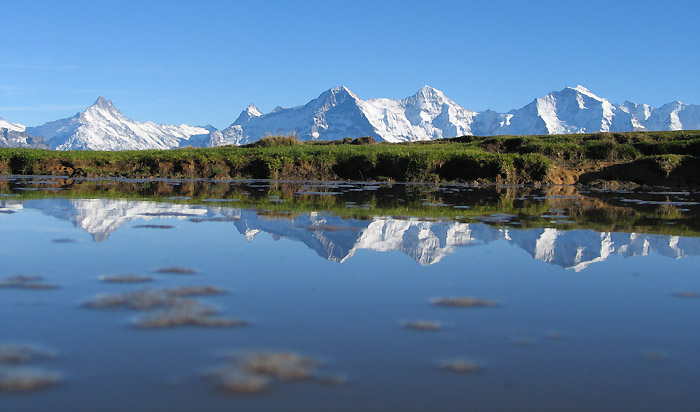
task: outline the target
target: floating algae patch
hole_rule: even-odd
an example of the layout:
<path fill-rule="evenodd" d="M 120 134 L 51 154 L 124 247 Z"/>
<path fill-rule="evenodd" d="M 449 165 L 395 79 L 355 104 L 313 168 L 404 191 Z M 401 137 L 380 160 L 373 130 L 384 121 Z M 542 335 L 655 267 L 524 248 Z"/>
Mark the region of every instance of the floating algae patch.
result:
<path fill-rule="evenodd" d="M 183 287 L 167 289 L 148 289 L 118 293 L 101 294 L 94 298 L 87 301 L 84 306 L 91 308 L 106 308 L 124 306 L 130 309 L 137 310 L 147 310 L 168 305 L 178 298 L 186 296 L 202 296 L 224 294 L 224 289 L 211 286 L 183 286 Z"/>
<path fill-rule="evenodd" d="M 56 356 L 54 352 L 48 349 L 36 345 L 20 343 L 6 343 L 0 342 L 0 364 L 15 364 L 26 363 L 39 360 L 52 359 Z"/>
<path fill-rule="evenodd" d="M 442 325 L 440 321 L 418 320 L 414 320 L 412 321 L 403 321 L 402 324 L 403 327 L 410 330 L 421 331 L 435 331 L 441 329 Z"/>
<path fill-rule="evenodd" d="M 163 328 L 181 326 L 219 327 L 235 327 L 248 325 L 247 320 L 216 316 L 218 310 L 211 306 L 190 298 L 184 297 L 217 295 L 224 293 L 223 289 L 210 286 L 186 286 L 177 288 L 159 290 L 155 289 L 150 289 L 118 293 L 103 294 L 85 302 L 84 306 L 92 309 L 123 308 L 147 312 L 146 314 L 134 320 L 133 325 L 139 328 Z"/>
<path fill-rule="evenodd" d="M 150 312 L 144 316 L 139 318 L 134 321 L 134 326 L 141 328 L 147 328 L 151 329 L 181 326 L 220 327 L 230 327 L 245 326 L 249 323 L 242 319 L 234 319 L 225 317 L 213 316 L 218 312 L 215 308 L 197 301 L 189 299 L 176 299 L 171 301 L 164 307 Z"/>
<path fill-rule="evenodd" d="M 470 308 L 483 307 L 496 307 L 500 305 L 496 302 L 492 301 L 473 297 L 438 297 L 431 299 L 431 303 L 437 306 L 454 307 Z"/>
<path fill-rule="evenodd" d="M 564 338 L 564 336 L 562 332 L 556 331 L 548 331 L 546 335 L 547 339 L 554 340 L 563 340 Z"/>
<path fill-rule="evenodd" d="M 77 243 L 78 241 L 77 239 L 69 238 L 59 238 L 55 239 L 52 239 L 51 242 L 54 243 Z"/>
<path fill-rule="evenodd" d="M 641 354 L 642 361 L 643 360 L 653 362 L 657 362 L 666 361 L 668 358 L 668 354 L 664 352 L 646 351 Z"/>
<path fill-rule="evenodd" d="M 676 292 L 672 293 L 672 296 L 679 298 L 692 299 L 700 299 L 700 293 L 692 291 L 678 291 L 680 292 Z"/>
<path fill-rule="evenodd" d="M 249 373 L 275 377 L 284 380 L 293 380 L 306 379 L 311 377 L 315 368 L 320 364 L 315 359 L 291 352 L 262 352 L 245 355 L 240 361 L 241 368 Z"/>
<path fill-rule="evenodd" d="M 529 348 L 533 347 L 535 343 L 532 339 L 526 338 L 521 338 L 513 341 L 513 345 L 517 347 L 525 348 Z"/>
<path fill-rule="evenodd" d="M 483 368 L 475 362 L 468 359 L 460 358 L 456 358 L 458 359 L 445 360 L 438 363 L 438 368 L 452 372 L 463 374 L 471 374 L 483 372 Z"/>
<path fill-rule="evenodd" d="M 135 225 L 131 227 L 133 228 L 148 229 L 171 229 L 175 228 L 175 226 L 169 225 L 162 225 L 148 224 L 144 224 L 142 225 Z"/>
<path fill-rule="evenodd" d="M 156 280 L 152 277 L 147 276 L 131 275 L 103 275 L 99 277 L 99 281 L 100 280 L 107 283 L 139 283 L 150 282 Z"/>
<path fill-rule="evenodd" d="M 198 272 L 195 270 L 190 268 L 178 267 L 166 267 L 162 268 L 159 268 L 155 270 L 156 273 L 171 274 L 179 274 L 186 275 L 195 274 Z"/>
<path fill-rule="evenodd" d="M 218 381 L 218 385 L 222 390 L 235 394 L 254 394 L 262 392 L 268 389 L 273 385 L 291 381 L 310 380 L 320 383 L 332 385 L 342 385 L 346 383 L 346 379 L 343 375 L 322 373 L 317 370 L 321 367 L 321 362 L 314 358 L 288 351 L 257 351 L 224 356 L 225 364 L 210 370 L 206 375 Z"/>
<path fill-rule="evenodd" d="M 36 390 L 57 384 L 61 380 L 61 375 L 56 372 L 28 366 L 26 364 L 49 359 L 55 358 L 55 352 L 39 346 L 30 344 L 0 342 L 0 392 L 24 392 Z"/>
<path fill-rule="evenodd" d="M 39 276 L 16 275 L 16 276 L 10 277 L 0 280 L 0 288 L 14 288 L 18 289 L 41 290 L 55 289 L 59 286 L 43 283 L 43 278 Z"/>
<path fill-rule="evenodd" d="M 212 372 L 210 376 L 218 380 L 221 389 L 227 392 L 241 395 L 252 394 L 256 394 L 267 390 L 272 382 L 272 379 L 266 376 L 256 375 L 249 374 L 235 367 L 222 368 Z"/>
<path fill-rule="evenodd" d="M 118 307 L 123 306 L 135 310 L 148 310 L 165 305 L 171 298 L 163 290 L 148 289 L 121 293 L 115 293 L 103 294 L 85 302 L 84 306 L 97 309 Z"/>
<path fill-rule="evenodd" d="M 212 286 L 181 286 L 183 287 L 167 289 L 165 291 L 168 295 L 173 296 L 179 297 L 186 296 L 195 296 L 218 295 L 222 294 L 226 291 L 220 288 Z"/>
<path fill-rule="evenodd" d="M 55 385 L 60 382 L 61 378 L 60 374 L 56 372 L 37 368 L 15 367 L 0 367 L 0 392 L 26 392 L 41 389 Z"/>

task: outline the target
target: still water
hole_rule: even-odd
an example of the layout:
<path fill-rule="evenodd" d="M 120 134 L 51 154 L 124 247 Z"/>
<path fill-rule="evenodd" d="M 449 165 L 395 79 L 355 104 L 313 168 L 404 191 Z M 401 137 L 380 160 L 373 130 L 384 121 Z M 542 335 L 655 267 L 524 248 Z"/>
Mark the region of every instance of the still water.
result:
<path fill-rule="evenodd" d="M 327 410 L 592 411 L 698 411 L 700 397 L 700 192 L 691 191 L 609 191 L 570 187 L 537 188 L 404 185 L 362 183 L 240 181 L 83 181 L 5 176 L 0 184 L 0 411 L 112 411 Z"/>

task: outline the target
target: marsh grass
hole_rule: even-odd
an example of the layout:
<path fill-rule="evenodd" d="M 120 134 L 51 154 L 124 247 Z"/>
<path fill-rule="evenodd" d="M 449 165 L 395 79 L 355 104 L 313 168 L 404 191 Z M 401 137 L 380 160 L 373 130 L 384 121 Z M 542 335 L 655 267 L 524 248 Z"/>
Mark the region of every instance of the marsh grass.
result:
<path fill-rule="evenodd" d="M 511 183 L 546 182 L 554 165 L 570 169 L 588 163 L 612 162 L 621 164 L 633 162 L 649 156 L 681 155 L 681 160 L 700 157 L 700 131 L 667 132 L 598 133 L 586 135 L 463 137 L 428 142 L 356 144 L 350 142 L 300 142 L 293 136 L 270 136 L 245 147 L 187 148 L 161 151 L 155 150 L 107 152 L 87 151 L 57 151 L 9 148 L 0 149 L 0 174 L 83 176 L 93 177 L 102 176 L 142 178 L 162 177 L 177 178 L 216 178 L 220 179 L 243 178 L 371 180 L 400 181 L 467 181 L 484 180 Z M 670 162 L 663 160 L 659 179 L 670 179 L 675 161 Z"/>

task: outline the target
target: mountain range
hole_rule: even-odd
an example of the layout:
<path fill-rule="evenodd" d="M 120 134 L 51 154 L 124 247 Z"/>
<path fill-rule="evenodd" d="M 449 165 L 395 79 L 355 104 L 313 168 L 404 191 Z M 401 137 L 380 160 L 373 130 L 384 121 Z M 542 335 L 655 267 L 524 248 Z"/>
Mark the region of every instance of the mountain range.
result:
<path fill-rule="evenodd" d="M 253 104 L 243 111 L 231 125 L 220 131 L 210 126 L 162 125 L 151 122 L 142 123 L 126 117 L 107 99 L 100 97 L 84 111 L 69 118 L 53 121 L 37 127 L 27 127 L 0 119 L 0 147 L 48 147 L 57 150 L 122 150 L 169 149 L 188 146 L 201 147 L 249 144 L 269 135 L 294 135 L 300 140 L 331 140 L 369 136 L 378 141 L 395 142 L 420 141 L 467 135 L 544 135 L 574 133 L 619 132 L 642 130 L 700 130 L 700 105 L 671 102 L 658 108 L 630 102 L 615 104 L 596 95 L 583 86 L 569 87 L 537 98 L 522 108 L 500 113 L 490 110 L 475 112 L 462 107 L 439 90 L 426 85 L 415 94 L 403 99 L 378 98 L 362 100 L 345 86 L 329 89 L 305 105 L 289 108 L 278 107 L 269 113 L 263 113 Z"/>

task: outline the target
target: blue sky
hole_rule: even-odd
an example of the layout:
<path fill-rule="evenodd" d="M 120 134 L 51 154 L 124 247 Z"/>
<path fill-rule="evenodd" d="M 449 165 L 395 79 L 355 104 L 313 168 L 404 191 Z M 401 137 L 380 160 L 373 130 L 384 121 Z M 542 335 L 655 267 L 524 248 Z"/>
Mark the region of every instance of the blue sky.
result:
<path fill-rule="evenodd" d="M 657 106 L 675 99 L 700 105 L 700 39 L 697 28 L 700 2 L 590 1 L 480 1 L 369 1 L 241 2 L 219 1 L 0 1 L 0 118 L 32 126 L 74 114 L 103 94 L 131 118 L 165 123 L 212 124 L 220 129 L 230 124 L 249 103 L 254 102 L 264 113 L 278 106 L 300 106 L 332 86 L 346 85 L 363 99 L 375 97 L 404 98 L 428 83 L 468 109 L 508 111 L 549 92 L 581 84 L 616 103 L 628 99 Z"/>

